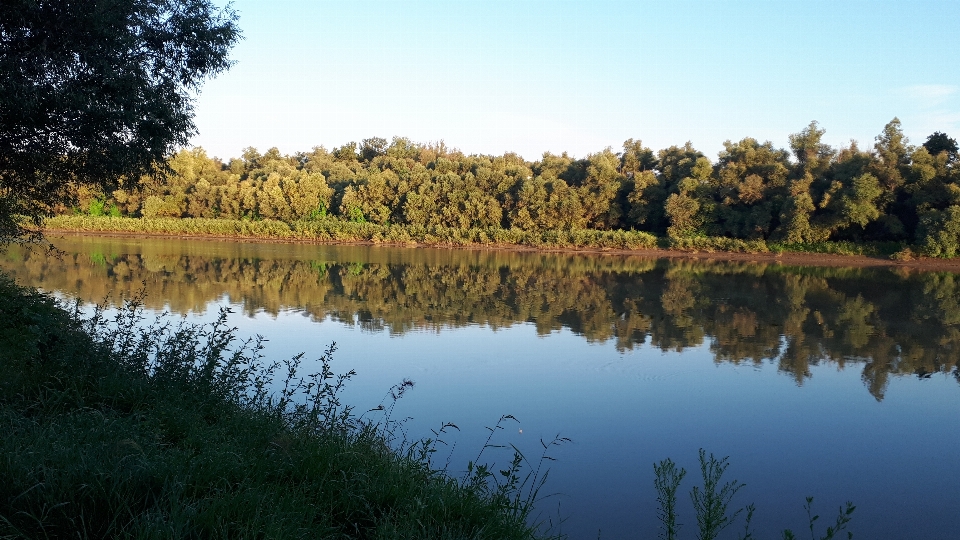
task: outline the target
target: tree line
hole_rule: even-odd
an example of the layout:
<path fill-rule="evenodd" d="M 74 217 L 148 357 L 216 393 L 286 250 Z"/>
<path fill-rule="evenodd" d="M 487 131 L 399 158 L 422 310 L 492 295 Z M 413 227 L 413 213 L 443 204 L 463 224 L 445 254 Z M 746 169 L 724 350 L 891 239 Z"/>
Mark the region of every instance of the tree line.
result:
<path fill-rule="evenodd" d="M 496 328 L 529 322 L 543 335 L 565 328 L 591 341 L 612 341 L 621 352 L 645 344 L 667 352 L 708 344 L 717 363 L 771 363 L 801 383 L 812 375 L 812 366 L 824 362 L 861 365 L 863 382 L 875 397 L 882 400 L 890 375 L 952 373 L 960 383 L 960 337 L 954 328 L 960 317 L 960 282 L 954 274 L 881 269 L 810 268 L 739 262 L 672 261 L 627 257 L 564 256 L 544 253 L 394 250 L 342 246 L 319 253 L 314 246 L 289 246 L 267 258 L 252 245 L 219 244 L 181 251 L 182 246 L 149 243 L 133 246 L 97 239 L 82 239 L 81 244 L 62 244 L 69 254 L 63 258 L 12 250 L 0 267 L 23 283 L 76 294 L 92 303 L 145 289 L 147 307 L 183 313 L 203 311 L 226 294 L 249 314 L 265 311 L 274 315 L 294 305 L 319 321 L 330 319 L 372 331 L 393 333 L 481 324 Z"/>
<path fill-rule="evenodd" d="M 896 118 L 886 125 L 870 150 L 862 150 L 855 142 L 838 149 L 821 142 L 825 131 L 814 122 L 789 138 L 789 150 L 750 138 L 725 143 L 715 162 L 689 144 L 653 151 L 637 140 L 626 140 L 620 153 L 608 148 L 583 158 L 545 153 L 538 161 L 528 161 L 515 154 L 469 156 L 442 143 L 420 144 L 401 137 L 368 139 L 329 150 L 322 147 L 285 156 L 275 148 L 262 153 L 249 147 L 241 157 L 222 162 L 199 148 L 179 151 L 168 159 L 169 173 L 128 181 L 109 194 L 88 185 L 76 188 L 79 212 L 137 217 L 183 217 L 294 221 L 326 219 L 426 227 L 538 230 L 638 230 L 673 239 L 717 237 L 804 245 L 823 241 L 894 242 L 912 245 L 926 255 L 951 257 L 960 253 L 960 172 L 957 141 L 937 131 L 920 146 L 911 146 Z"/>

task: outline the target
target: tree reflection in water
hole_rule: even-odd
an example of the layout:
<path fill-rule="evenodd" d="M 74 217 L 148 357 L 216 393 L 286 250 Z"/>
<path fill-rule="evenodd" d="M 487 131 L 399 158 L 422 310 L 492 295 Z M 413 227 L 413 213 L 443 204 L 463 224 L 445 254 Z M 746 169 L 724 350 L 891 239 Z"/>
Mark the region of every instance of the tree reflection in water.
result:
<path fill-rule="evenodd" d="M 566 328 L 590 341 L 614 340 L 621 351 L 646 343 L 663 350 L 681 350 L 708 342 L 716 363 L 772 363 L 801 384 L 811 375 L 810 366 L 829 361 L 842 368 L 851 363 L 861 366 L 863 382 L 875 399 L 882 400 L 889 376 L 951 372 L 960 383 L 960 290 L 956 274 L 884 268 L 835 268 L 784 266 L 779 264 L 652 259 L 629 256 L 394 248 L 363 246 L 314 246 L 221 242 L 69 237 L 54 241 L 65 254 L 60 258 L 38 251 L 7 250 L 0 265 L 20 283 L 73 294 L 90 303 L 125 296 L 145 286 L 147 307 L 183 313 L 204 310 L 209 303 L 227 295 L 249 313 L 299 309 L 319 320 L 327 318 L 373 331 L 400 334 L 416 329 L 437 329 L 481 323 L 495 329 L 529 321 L 543 334 Z"/>

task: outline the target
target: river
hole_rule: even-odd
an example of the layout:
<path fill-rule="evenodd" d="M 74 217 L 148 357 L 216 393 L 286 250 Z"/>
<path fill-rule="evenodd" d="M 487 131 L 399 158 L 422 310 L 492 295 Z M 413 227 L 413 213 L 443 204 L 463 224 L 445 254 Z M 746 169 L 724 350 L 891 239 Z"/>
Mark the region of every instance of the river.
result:
<path fill-rule="evenodd" d="M 116 301 L 143 289 L 147 310 L 199 322 L 213 321 L 221 308 L 231 308 L 229 320 L 241 336 L 263 335 L 270 359 L 303 352 L 312 359 L 336 341 L 335 370 L 357 370 L 344 395 L 360 414 L 382 402 L 392 385 L 410 378 L 416 385 L 396 403 L 391 416 L 398 434 L 412 440 L 430 436 L 446 421 L 457 425 L 441 434 L 436 463 L 458 477 L 471 459 L 506 466 L 511 450 L 482 447 L 489 431 L 505 415 L 491 442 L 519 448 L 535 466 L 542 452 L 541 440 L 571 439 L 547 450 L 549 474 L 538 509 L 573 538 L 653 538 L 658 534 L 652 464 L 669 457 L 688 470 L 680 500 L 681 538 L 693 538 L 697 524 L 686 492 L 699 481 L 698 449 L 730 459 L 725 479 L 745 482 L 733 505 L 757 504 L 754 525 L 760 537 L 778 537 L 782 528 L 805 529 L 804 497 L 811 494 L 824 526 L 847 499 L 857 505 L 851 528 L 857 538 L 958 538 L 960 502 L 960 275 L 888 268 L 829 268 L 759 263 L 656 259 L 619 255 L 246 243 L 227 241 L 53 236 L 61 255 L 12 248 L 0 256 L 0 267 L 17 281 L 87 303 Z"/>

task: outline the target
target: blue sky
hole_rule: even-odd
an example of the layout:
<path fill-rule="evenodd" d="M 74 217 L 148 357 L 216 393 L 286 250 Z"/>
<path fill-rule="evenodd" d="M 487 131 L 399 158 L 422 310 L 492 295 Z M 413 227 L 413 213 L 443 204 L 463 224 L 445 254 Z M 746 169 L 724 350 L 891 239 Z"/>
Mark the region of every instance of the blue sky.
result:
<path fill-rule="evenodd" d="M 610 146 L 618 150 L 626 138 L 640 139 L 654 150 L 689 141 L 713 159 L 724 141 L 750 136 L 785 148 L 788 137 L 816 119 L 826 131 L 826 142 L 839 146 L 854 138 L 867 148 L 888 121 L 897 115 L 912 143 L 919 144 L 937 129 L 960 138 L 960 1 L 817 1 L 813 0 L 610 2 L 512 0 L 379 1 L 241 0 L 234 2 L 245 38 L 234 50 L 235 68 L 206 84 L 196 104 L 198 134 L 192 141 L 222 159 L 237 156 L 248 146 L 291 153 L 321 145 L 330 148 L 366 138 L 404 136 L 418 142 L 443 141 L 467 153 L 499 154 L 510 150 L 534 160 L 547 151 L 583 156 Z"/>

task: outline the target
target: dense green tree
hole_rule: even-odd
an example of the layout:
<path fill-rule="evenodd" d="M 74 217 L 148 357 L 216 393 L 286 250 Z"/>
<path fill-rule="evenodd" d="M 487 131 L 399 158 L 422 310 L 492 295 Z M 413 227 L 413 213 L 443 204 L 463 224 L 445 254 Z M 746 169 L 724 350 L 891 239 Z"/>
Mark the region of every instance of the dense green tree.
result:
<path fill-rule="evenodd" d="M 688 191 L 683 189 L 678 193 L 671 194 L 666 200 L 665 211 L 671 223 L 667 229 L 667 235 L 671 238 L 676 239 L 690 237 L 697 234 L 702 223 L 698 218 L 701 208 L 700 202 Z"/>
<path fill-rule="evenodd" d="M 547 180 L 559 179 L 564 181 L 568 185 L 574 187 L 581 185 L 585 179 L 588 162 L 576 159 L 564 152 L 559 155 L 555 155 L 547 151 L 538 162 L 532 163 L 531 172 L 534 177 L 541 177 Z"/>
<path fill-rule="evenodd" d="M 713 206 L 709 194 L 713 191 L 712 178 L 713 167 L 706 157 L 698 157 L 689 171 L 690 176 L 683 178 L 676 186 L 677 192 L 670 195 L 667 199 L 665 206 L 665 211 L 671 223 L 667 229 L 667 235 L 672 238 L 682 238 L 702 234 L 708 218 L 713 212 Z"/>
<path fill-rule="evenodd" d="M 463 229 L 470 228 L 479 228 L 500 227 L 503 220 L 503 211 L 500 203 L 491 191 L 486 188 L 483 176 L 479 177 L 468 170 L 461 175 L 449 173 L 438 177 L 443 199 L 441 214 L 443 226 Z"/>
<path fill-rule="evenodd" d="M 911 153 L 910 165 L 905 174 L 905 185 L 901 191 L 898 206 L 893 211 L 901 216 L 906 225 L 908 236 L 917 243 L 927 247 L 923 249 L 931 254 L 941 254 L 951 251 L 933 247 L 937 244 L 931 242 L 931 238 L 938 238 L 937 227 L 949 227 L 950 220 L 941 213 L 954 205 L 960 204 L 960 186 L 956 168 L 951 166 L 948 152 L 942 151 L 932 156 L 926 147 L 922 146 Z M 940 236 L 938 243 L 944 241 L 946 237 Z"/>
<path fill-rule="evenodd" d="M 572 188 L 563 180 L 548 174 L 521 181 L 512 194 L 514 203 L 508 217 L 509 226 L 525 230 L 552 229 L 581 229 L 587 227 L 587 221 L 582 210 L 582 204 L 576 190 Z"/>
<path fill-rule="evenodd" d="M 877 158 L 871 171 L 879 180 L 886 193 L 893 194 L 896 189 L 903 185 L 905 173 L 909 167 L 912 149 L 909 145 L 909 141 L 902 131 L 901 123 L 898 118 L 894 118 L 884 128 L 881 134 L 877 136 L 874 147 Z"/>
<path fill-rule="evenodd" d="M 388 145 L 386 139 L 374 137 L 373 138 L 365 139 L 360 143 L 360 160 L 364 162 L 369 162 L 379 156 L 385 155 Z"/>
<path fill-rule="evenodd" d="M 952 163 L 958 158 L 958 144 L 956 140 L 947 136 L 945 133 L 939 131 L 930 135 L 923 146 L 932 156 L 936 156 L 943 152 L 947 154 L 948 161 Z"/>
<path fill-rule="evenodd" d="M 548 153 L 532 163 L 511 152 L 500 156 L 468 155 L 440 143 L 418 144 L 404 138 L 370 138 L 329 151 L 322 147 L 287 156 L 272 148 L 262 153 L 251 147 L 227 164 L 209 157 L 200 149 L 179 152 L 167 158 L 167 173 L 160 178 L 144 177 L 111 192 L 80 184 L 72 185 L 79 204 L 58 210 L 151 217 L 220 217 L 238 219 L 297 221 L 331 217 L 343 220 L 449 229 L 517 229 L 526 231 L 634 229 L 681 240 L 677 245 L 696 245 L 683 239 L 699 237 L 802 243 L 826 241 L 892 241 L 910 243 L 922 253 L 940 256 L 952 253 L 953 206 L 960 206 L 960 167 L 954 167 L 948 148 L 932 155 L 927 146 L 909 147 L 896 118 L 884 128 L 871 152 L 861 150 L 855 142 L 837 150 L 822 142 L 824 132 L 815 121 L 789 138 L 789 151 L 749 137 L 736 142 L 726 141 L 715 164 L 689 143 L 654 152 L 635 139 L 626 140 L 619 154 L 608 148 L 581 159 Z M 950 145 L 938 136 L 931 141 Z M 711 246 L 719 240 L 702 240 Z"/>
<path fill-rule="evenodd" d="M 540 161 L 536 162 L 529 171 L 521 171 L 509 193 L 510 202 L 507 219 L 509 226 L 525 230 L 550 229 L 577 229 L 586 228 L 588 221 L 577 185 L 582 183 L 586 175 L 585 166 L 583 160 L 576 160 L 566 154 L 556 155 L 545 153 Z"/>
<path fill-rule="evenodd" d="M 357 147 L 357 143 L 352 141 L 342 146 L 335 149 L 334 148 L 333 155 L 336 160 L 343 162 L 354 162 L 358 160 Z"/>
<path fill-rule="evenodd" d="M 697 165 L 698 159 L 707 157 L 693 147 L 689 141 L 682 147 L 674 146 L 661 150 L 657 154 L 657 161 L 656 168 L 668 192 L 677 192 L 679 183 L 684 179 L 693 176 L 693 168 Z"/>
<path fill-rule="evenodd" d="M 777 225 L 781 207 L 786 196 L 787 178 L 790 172 L 789 154 L 784 150 L 776 149 L 770 142 L 760 143 L 750 137 L 736 143 L 724 142 L 724 150 L 720 152 L 715 183 L 716 188 L 712 194 L 713 214 L 710 218 L 712 224 L 710 232 L 715 235 L 749 239 L 767 238 Z"/>
<path fill-rule="evenodd" d="M 122 179 L 156 172 L 175 148 L 186 144 L 194 131 L 192 98 L 203 80 L 229 68 L 228 51 L 240 37 L 235 14 L 230 8 L 219 9 L 207 0 L 116 0 L 107 5 L 97 0 L 14 0 L 0 3 L 0 129 L 0 239 L 9 241 L 25 233 L 16 215 L 25 215 L 39 224 L 45 214 L 77 192 L 66 188 L 69 183 L 92 186 L 110 193 Z"/>
<path fill-rule="evenodd" d="M 406 192 L 400 181 L 398 175 L 389 169 L 382 171 L 374 169 L 362 171 L 356 182 L 347 186 L 341 198 L 339 210 L 341 215 L 355 217 L 361 215 L 367 220 L 377 223 L 387 223 L 391 221 L 395 205 L 400 204 Z"/>
<path fill-rule="evenodd" d="M 576 187 L 586 221 L 589 227 L 603 230 L 616 228 L 620 225 L 620 221 L 623 211 L 617 201 L 617 196 L 621 189 L 624 179 L 619 170 L 621 160 L 608 148 L 601 152 L 589 155 L 587 159 L 586 174 L 581 183 Z"/>
<path fill-rule="evenodd" d="M 655 169 L 657 165 L 657 158 L 654 152 L 649 148 L 644 146 L 640 140 L 635 140 L 631 138 L 625 141 L 622 146 L 623 151 L 620 155 L 620 172 L 628 177 L 647 171 L 651 171 Z"/>
<path fill-rule="evenodd" d="M 856 144 L 852 143 L 849 147 L 840 150 L 826 172 L 817 183 L 818 212 L 815 218 L 817 228 L 830 234 L 834 238 L 862 240 L 867 232 L 867 226 L 872 223 L 876 224 L 874 236 L 889 239 L 903 238 L 904 228 L 900 219 L 895 216 L 884 214 L 881 210 L 883 191 L 877 178 L 868 172 L 873 162 L 873 156 L 860 151 Z"/>
<path fill-rule="evenodd" d="M 666 221 L 664 203 L 667 197 L 667 193 L 660 176 L 653 171 L 647 170 L 642 172 L 627 173 L 630 183 L 628 187 L 626 224 L 632 228 L 662 233 L 664 229 L 663 225 Z"/>
<path fill-rule="evenodd" d="M 926 254 L 933 256 L 954 257 L 960 255 L 960 205 L 951 205 L 944 210 L 929 210 L 921 214 L 917 235 L 918 243 Z"/>
<path fill-rule="evenodd" d="M 822 142 L 822 137 L 826 131 L 819 128 L 818 122 L 812 121 L 806 128 L 797 133 L 789 136 L 790 147 L 796 159 L 799 168 L 796 172 L 796 177 L 807 174 L 815 178 L 822 176 L 829 166 L 836 153 L 834 149 Z"/>
<path fill-rule="evenodd" d="M 869 173 L 865 173 L 852 179 L 851 183 L 844 188 L 839 198 L 840 215 L 843 220 L 843 225 L 854 224 L 864 227 L 872 221 L 876 220 L 881 215 L 876 205 L 877 201 L 882 194 L 878 179 Z"/>
<path fill-rule="evenodd" d="M 813 197 L 814 183 L 828 167 L 834 152 L 829 146 L 822 143 L 822 137 L 825 131 L 819 128 L 816 121 L 800 132 L 790 136 L 790 146 L 798 164 L 794 169 L 787 187 L 787 196 L 781 212 L 779 228 L 775 231 L 774 238 L 790 243 L 797 243 L 823 241 L 829 237 L 830 231 L 811 222 L 812 216 L 817 207 Z"/>
<path fill-rule="evenodd" d="M 689 141 L 683 147 L 673 146 L 659 151 L 654 166 L 655 172 L 644 170 L 634 174 L 632 189 L 627 198 L 630 206 L 627 212 L 628 223 L 639 229 L 653 232 L 661 235 L 666 233 L 671 221 L 666 210 L 666 203 L 669 195 L 679 193 L 679 182 L 692 174 L 692 170 L 698 159 L 705 157 L 702 153 L 694 149 Z M 625 142 L 625 153 L 631 152 L 627 148 Z"/>
<path fill-rule="evenodd" d="M 386 154 L 391 157 L 396 159 L 411 160 L 415 160 L 419 158 L 421 151 L 421 147 L 405 137 L 394 137 L 390 145 L 386 150 Z"/>
<path fill-rule="evenodd" d="M 642 142 L 631 138 L 623 143 L 623 151 L 620 155 L 620 172 L 623 177 L 619 202 L 625 214 L 621 218 L 622 226 L 638 229 L 649 229 L 664 221 L 663 212 L 663 202 L 666 197 L 660 179 L 655 173 L 657 162 L 656 155 L 650 148 L 643 146 Z"/>

